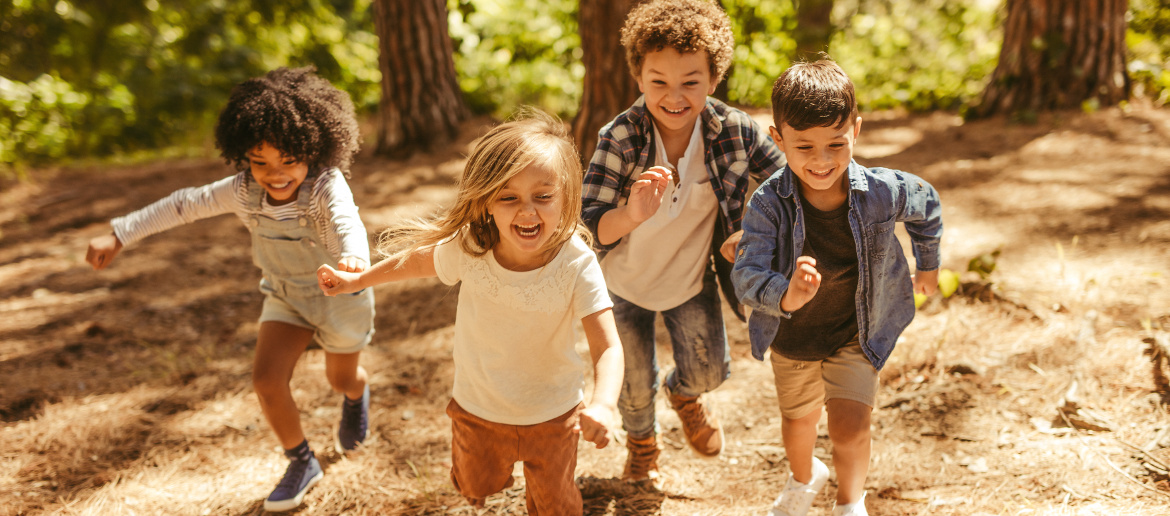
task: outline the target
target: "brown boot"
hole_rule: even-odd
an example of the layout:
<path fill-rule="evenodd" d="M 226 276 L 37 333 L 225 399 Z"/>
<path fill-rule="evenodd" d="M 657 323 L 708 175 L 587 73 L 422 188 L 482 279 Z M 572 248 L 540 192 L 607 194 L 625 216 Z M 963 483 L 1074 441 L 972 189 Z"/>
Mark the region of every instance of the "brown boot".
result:
<path fill-rule="evenodd" d="M 629 451 L 622 476 L 623 480 L 635 482 L 648 480 L 652 486 L 661 490 L 663 481 L 659 471 L 658 460 L 661 450 L 656 434 L 651 433 L 648 437 L 640 439 L 628 435 L 626 445 Z"/>
<path fill-rule="evenodd" d="M 720 423 L 713 413 L 705 406 L 701 397 L 689 397 L 677 396 L 667 388 L 669 404 L 677 413 L 681 421 L 684 433 L 688 442 L 695 452 L 705 457 L 716 457 L 721 453 L 723 445 L 723 433 Z"/>

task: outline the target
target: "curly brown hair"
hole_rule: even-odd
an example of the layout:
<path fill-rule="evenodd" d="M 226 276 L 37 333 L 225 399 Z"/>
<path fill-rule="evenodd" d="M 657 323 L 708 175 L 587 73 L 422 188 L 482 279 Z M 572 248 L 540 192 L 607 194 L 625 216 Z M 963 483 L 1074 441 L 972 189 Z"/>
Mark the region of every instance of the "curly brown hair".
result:
<path fill-rule="evenodd" d="M 831 127 L 840 128 L 857 118 L 858 110 L 854 86 L 847 74 L 826 54 L 822 54 L 823 59 L 813 62 L 799 62 L 787 69 L 774 83 L 771 99 L 774 125 L 779 130 L 785 123 L 799 132 L 815 127 Z"/>
<path fill-rule="evenodd" d="M 310 176 L 335 166 L 348 175 L 348 168 L 359 148 L 359 128 L 350 96 L 315 74 L 315 67 L 300 68 L 278 68 L 262 76 L 246 80 L 233 88 L 228 103 L 220 114 L 215 131 L 216 144 L 226 162 L 243 171 L 249 166 L 247 153 L 263 142 L 308 165 Z"/>
<path fill-rule="evenodd" d="M 621 30 L 621 43 L 625 49 L 630 72 L 636 78 L 640 75 L 646 54 L 670 47 L 681 53 L 702 51 L 707 53 L 712 84 L 719 84 L 730 65 L 735 45 L 728 16 L 718 5 L 708 0 L 654 0 L 637 5 L 629 14 Z"/>

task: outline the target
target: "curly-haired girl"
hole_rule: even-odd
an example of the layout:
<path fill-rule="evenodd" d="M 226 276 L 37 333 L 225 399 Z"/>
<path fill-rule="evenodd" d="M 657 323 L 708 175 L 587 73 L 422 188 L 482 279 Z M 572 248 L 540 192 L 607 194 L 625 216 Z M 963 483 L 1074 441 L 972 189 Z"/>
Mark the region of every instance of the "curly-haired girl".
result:
<path fill-rule="evenodd" d="M 265 510 L 280 511 L 298 507 L 308 489 L 322 477 L 322 471 L 304 435 L 289 384 L 296 362 L 314 339 L 325 351 L 327 377 L 333 389 L 344 394 L 336 447 L 341 452 L 354 449 L 365 439 L 368 427 L 369 390 L 366 371 L 359 365 L 360 351 L 372 340 L 374 304 L 372 290 L 328 298 L 319 293 L 315 273 L 320 263 L 337 263 L 338 269 L 357 273 L 369 267 L 368 237 L 345 177 L 360 141 L 351 98 L 314 73 L 313 67 L 294 69 L 281 68 L 237 85 L 219 118 L 215 137 L 222 156 L 239 173 L 201 187 L 184 188 L 146 207 L 111 221 L 112 233 L 91 239 L 85 260 L 98 270 L 109 266 L 123 247 L 179 225 L 230 212 L 236 214 L 251 233 L 254 262 L 264 271 L 259 290 L 265 294 L 253 367 L 253 383 L 263 412 L 291 462 L 282 480 L 264 503 Z"/>

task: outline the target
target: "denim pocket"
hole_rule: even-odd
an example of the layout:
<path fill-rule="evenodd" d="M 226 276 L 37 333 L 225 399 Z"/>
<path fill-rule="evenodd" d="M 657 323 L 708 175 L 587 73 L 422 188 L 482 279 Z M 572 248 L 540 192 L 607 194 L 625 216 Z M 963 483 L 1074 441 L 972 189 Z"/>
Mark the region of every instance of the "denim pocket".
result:
<path fill-rule="evenodd" d="M 888 220 L 890 221 L 880 222 L 867 226 L 865 231 L 868 242 L 869 252 L 870 256 L 875 258 L 884 257 L 900 250 L 898 242 L 894 232 L 896 220 Z"/>

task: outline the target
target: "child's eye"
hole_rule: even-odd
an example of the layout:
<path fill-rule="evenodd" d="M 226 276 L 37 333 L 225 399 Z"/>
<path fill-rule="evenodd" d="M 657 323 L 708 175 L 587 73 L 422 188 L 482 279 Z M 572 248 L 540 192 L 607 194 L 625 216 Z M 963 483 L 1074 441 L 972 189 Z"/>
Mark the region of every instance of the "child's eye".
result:
<path fill-rule="evenodd" d="M 684 82 L 685 86 L 692 87 L 699 85 L 697 81 L 689 81 L 685 83 Z"/>

